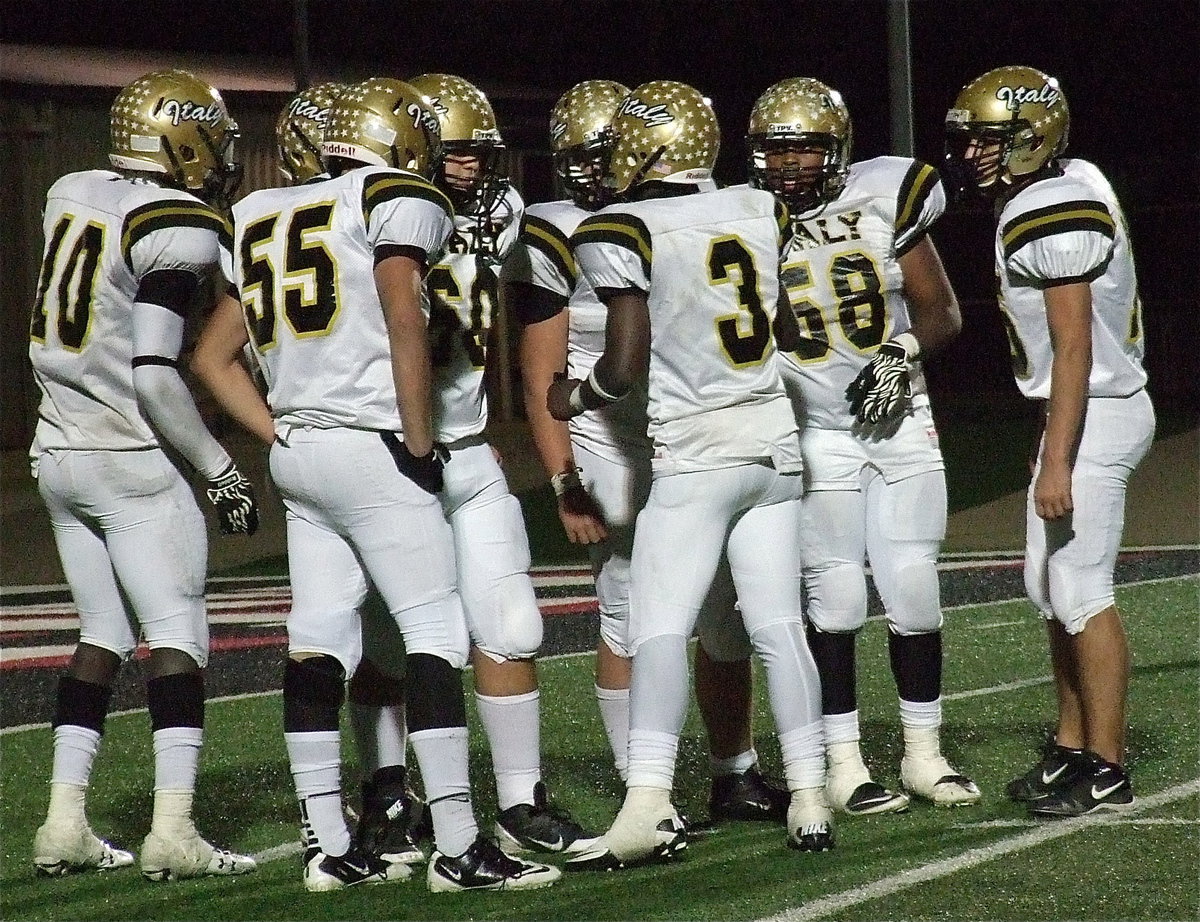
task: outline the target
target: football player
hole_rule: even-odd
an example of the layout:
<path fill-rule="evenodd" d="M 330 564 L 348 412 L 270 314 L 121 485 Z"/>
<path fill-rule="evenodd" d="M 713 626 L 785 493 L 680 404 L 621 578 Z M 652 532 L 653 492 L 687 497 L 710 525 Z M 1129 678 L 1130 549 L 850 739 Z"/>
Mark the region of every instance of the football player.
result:
<path fill-rule="evenodd" d="M 288 618 L 289 651 L 283 677 L 285 737 L 305 831 L 304 882 L 311 892 L 403 879 L 413 872 L 405 863 L 389 862 L 351 842 L 341 803 L 339 714 L 347 674 L 353 673 L 362 652 L 359 611 L 371 579 L 397 623 L 407 651 L 405 683 L 409 728 L 430 803 L 435 844 L 426 875 L 431 891 L 538 887 L 554 883 L 558 869 L 511 859 L 479 834 L 471 804 L 461 672 L 467 658 L 467 629 L 455 583 L 453 541 L 436 495 L 442 490 L 443 452 L 432 439 L 429 348 L 421 286 L 423 272 L 453 231 L 452 206 L 425 177 L 439 162 L 438 122 L 415 89 L 400 81 L 375 78 L 344 90 L 332 107 L 321 144 L 328 179 L 254 193 L 234 206 L 235 232 L 229 268 L 241 298 L 224 297 L 197 348 L 196 369 L 231 415 L 269 444 L 272 475 L 286 504 L 292 605 Z M 239 359 L 245 343 L 252 343 L 267 384 L 265 403 Z"/>
<path fill-rule="evenodd" d="M 910 798 L 873 781 L 860 754 L 854 645 L 868 614 L 864 559 L 868 559 L 888 622 L 888 643 L 904 741 L 900 777 L 907 791 L 943 806 L 974 804 L 981 796 L 976 784 L 951 767 L 940 751 L 942 657 L 942 619 L 936 563 L 948 516 L 944 466 L 922 372 L 922 360 L 952 340 L 961 328 L 960 310 L 928 231 L 945 208 L 945 196 L 935 169 L 910 158 L 882 157 L 851 164 L 852 118 L 839 93 L 815 79 L 793 78 L 775 84 L 760 96 L 751 114 L 748 139 L 750 184 L 771 191 L 788 206 L 794 231 L 785 259 L 782 282 L 803 332 L 799 349 L 784 353 L 783 374 L 801 421 L 807 483 L 801 561 L 808 599 L 808 641 L 821 673 L 823 713 L 828 751 L 828 798 L 835 809 L 860 815 L 906 810 Z"/>
<path fill-rule="evenodd" d="M 1123 527 L 1126 483 L 1152 443 L 1156 419 L 1147 393 L 1141 308 L 1126 221 L 1111 185 L 1098 168 L 1085 160 L 1064 158 L 1070 120 L 1067 99 L 1057 80 L 1031 67 L 1012 66 L 993 69 L 963 87 L 946 116 L 947 170 L 959 188 L 996 202 L 995 254 L 1001 312 L 1009 338 L 1017 386 L 1041 407 L 1045 420 L 1027 501 L 1025 579 L 1027 593 L 1046 621 L 1058 706 L 1057 726 L 1037 764 L 1006 787 L 1011 799 L 1028 802 L 1034 815 L 1061 817 L 1132 806 L 1135 797 L 1124 765 L 1129 664 L 1128 642 L 1113 592 L 1113 572 Z"/>
<path fill-rule="evenodd" d="M 619 776 L 626 778 L 630 665 L 628 640 L 629 572 L 635 517 L 649 492 L 652 445 L 648 437 L 644 389 L 604 410 L 578 416 L 568 425 L 550 417 L 545 396 L 555 374 L 566 367 L 573 378 L 585 378 L 604 348 L 605 309 L 571 255 L 569 238 L 580 222 L 607 201 L 604 173 L 612 147 L 611 121 L 628 88 L 612 81 L 588 80 L 574 86 L 557 101 L 550 118 L 550 140 L 558 179 L 566 198 L 527 207 L 519 245 L 504 270 L 522 324 L 521 361 L 526 410 L 534 440 L 557 497 L 558 514 L 570 541 L 587 545 L 595 576 L 600 616 L 595 692 Z M 751 679 L 748 641 L 738 619 L 724 618 L 732 608 L 733 587 L 725 566 L 705 605 L 723 618 L 709 630 L 702 629 L 695 656 L 697 695 L 709 738 L 713 782 L 709 808 L 713 819 L 785 819 L 788 793 L 768 783 L 759 771 L 751 734 Z"/>
<path fill-rule="evenodd" d="M 186 322 L 209 295 L 218 263 L 218 239 L 228 235 L 228 223 L 219 213 L 240 176 L 232 149 L 238 130 L 217 90 L 188 72 L 174 70 L 149 73 L 122 89 L 111 107 L 111 169 L 68 173 L 50 187 L 44 212 L 45 248 L 31 324 L 30 360 L 42 397 L 31 455 L 34 475 L 51 519 L 59 555 L 80 619 L 80 641 L 58 685 L 49 811 L 34 840 L 33 860 L 40 874 L 129 866 L 134 856 L 98 838 L 87 824 L 85 797 L 111 697 L 112 679 L 137 645 L 124 598 L 149 648 L 147 695 L 154 746 L 154 815 L 141 851 L 141 870 L 150 880 L 245 873 L 255 868 L 253 859 L 215 848 L 199 835 L 191 817 L 205 707 L 203 673 L 210 650 L 204 596 L 207 550 L 204 520 L 185 477 L 164 449 L 170 447 L 206 480 L 223 533 L 253 534 L 259 521 L 252 487 L 205 426 L 177 367 Z"/>
<path fill-rule="evenodd" d="M 496 453 L 486 441 L 487 407 L 484 372 L 497 297 L 499 268 L 516 241 L 525 204 L 507 178 L 504 144 L 489 100 L 473 83 L 452 74 L 424 74 L 411 81 L 439 118 L 446 158 L 433 179 L 455 205 L 455 227 L 443 257 L 432 266 L 426 280 L 431 302 L 430 323 L 434 346 L 434 436 L 448 447 L 442 503 L 454 534 L 459 586 L 471 633 L 471 653 L 478 711 L 491 751 L 499 809 L 494 835 L 509 851 L 578 852 L 596 838 L 549 801 L 540 766 L 540 699 L 535 658 L 542 641 L 543 626 L 530 575 L 529 544 L 519 503 L 509 490 Z"/>
<path fill-rule="evenodd" d="M 695 88 L 675 81 L 651 81 L 623 98 L 612 126 L 616 138 L 608 172 L 615 192 L 627 199 L 583 220 L 571 236 L 573 257 L 607 311 L 604 350 L 585 380 L 563 377 L 548 392 L 549 412 L 560 421 L 618 402 L 640 384 L 647 388 L 649 432 L 654 444 L 651 491 L 637 518 L 631 569 L 629 636 L 632 666 L 627 794 L 618 816 L 596 846 L 568 862 L 568 868 L 613 868 L 669 854 L 687 843 L 671 798 L 679 736 L 687 709 L 687 645 L 723 554 L 727 556 L 746 633 L 763 662 L 791 798 L 786 818 L 789 847 L 819 852 L 833 847 L 832 818 L 824 797 L 825 770 L 818 673 L 805 642 L 798 573 L 802 464 L 798 427 L 780 377 L 772 326 L 779 293 L 778 259 L 788 226 L 786 210 L 767 193 L 748 188 L 717 190 L 711 178 L 720 136 L 712 106 Z"/>

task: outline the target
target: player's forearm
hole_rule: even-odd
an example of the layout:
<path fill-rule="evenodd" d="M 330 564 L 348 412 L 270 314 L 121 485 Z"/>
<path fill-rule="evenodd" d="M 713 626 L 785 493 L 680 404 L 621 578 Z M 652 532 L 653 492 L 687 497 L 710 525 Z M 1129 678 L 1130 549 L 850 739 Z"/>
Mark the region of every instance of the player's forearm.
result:
<path fill-rule="evenodd" d="M 526 415 L 537 452 L 549 477 L 575 467 L 568 425 L 555 419 L 549 413 L 546 396 L 555 374 L 565 368 L 567 351 L 567 316 L 564 312 L 547 320 L 523 327 L 520 348 L 520 356 Z"/>
<path fill-rule="evenodd" d="M 1089 287 L 1083 282 L 1047 288 L 1044 295 L 1053 355 L 1051 369 L 1050 393 L 1044 437 L 1043 463 L 1072 463 L 1086 405 L 1088 385 L 1092 363 L 1091 318 L 1091 297 Z"/>
<path fill-rule="evenodd" d="M 226 470 L 232 462 L 229 455 L 208 431 L 187 387 L 175 368 L 162 365 L 144 365 L 133 369 L 133 381 L 140 408 L 158 434 L 176 450 L 206 479 L 211 480 Z"/>
<path fill-rule="evenodd" d="M 932 241 L 927 237 L 900 258 L 899 262 L 903 275 L 903 288 L 910 315 L 910 331 L 919 343 L 921 357 L 927 357 L 950 343 L 961 332 L 962 320 L 957 300 Z"/>
<path fill-rule="evenodd" d="M 275 440 L 274 423 L 269 408 L 243 362 L 243 350 L 248 341 L 239 303 L 226 296 L 218 305 L 198 341 L 189 366 L 230 417 L 269 446 Z"/>

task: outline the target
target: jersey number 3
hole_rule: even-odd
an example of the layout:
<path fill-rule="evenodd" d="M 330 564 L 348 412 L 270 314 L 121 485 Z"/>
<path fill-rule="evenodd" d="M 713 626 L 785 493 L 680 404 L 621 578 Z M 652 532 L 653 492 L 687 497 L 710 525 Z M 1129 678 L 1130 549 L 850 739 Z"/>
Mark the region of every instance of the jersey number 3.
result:
<path fill-rule="evenodd" d="M 719 341 L 723 351 L 732 365 L 740 368 L 762 363 L 771 343 L 771 320 L 764 308 L 758 282 L 759 278 L 753 255 L 740 238 L 731 236 L 715 239 L 710 246 L 707 263 L 710 285 L 716 286 L 730 284 L 735 286 L 738 311 L 717 317 L 715 323 Z"/>

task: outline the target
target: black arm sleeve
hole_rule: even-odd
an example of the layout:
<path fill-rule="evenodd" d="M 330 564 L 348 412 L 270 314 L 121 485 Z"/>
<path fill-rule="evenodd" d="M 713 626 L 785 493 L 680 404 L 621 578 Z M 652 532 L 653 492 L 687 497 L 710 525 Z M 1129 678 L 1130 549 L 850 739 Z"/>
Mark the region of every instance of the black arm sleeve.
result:
<path fill-rule="evenodd" d="M 141 279 L 135 301 L 159 305 L 182 317 L 187 317 L 200 285 L 200 278 L 190 271 L 181 269 L 159 269 L 150 272 Z"/>
<path fill-rule="evenodd" d="M 507 303 L 513 305 L 515 317 L 523 327 L 550 319 L 565 309 L 568 303 L 568 298 L 551 290 L 525 282 L 510 281 L 505 283 L 509 286 Z"/>
<path fill-rule="evenodd" d="M 429 255 L 421 248 L 416 246 L 397 244 L 382 244 L 374 248 L 374 265 L 378 265 L 386 259 L 395 256 L 406 256 L 415 261 L 424 269 L 427 265 Z"/>

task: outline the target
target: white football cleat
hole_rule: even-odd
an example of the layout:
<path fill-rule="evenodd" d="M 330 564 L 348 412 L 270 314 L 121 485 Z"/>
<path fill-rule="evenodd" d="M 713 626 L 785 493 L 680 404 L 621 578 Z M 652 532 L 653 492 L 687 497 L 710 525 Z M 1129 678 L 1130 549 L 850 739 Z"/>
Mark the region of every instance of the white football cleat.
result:
<path fill-rule="evenodd" d="M 304 885 L 308 892 L 331 892 L 362 884 L 376 884 L 406 880 L 414 875 L 413 869 L 407 864 L 391 863 L 353 847 L 343 856 L 329 856 L 316 847 L 308 849 L 304 856 Z"/>
<path fill-rule="evenodd" d="M 108 842 L 96 836 L 86 822 L 71 822 L 63 823 L 47 820 L 35 833 L 33 860 L 38 874 L 45 876 L 62 876 L 68 873 L 89 870 L 108 870 L 130 866 L 135 861 L 132 853 L 115 847 Z"/>
<path fill-rule="evenodd" d="M 625 802 L 609 830 L 588 848 L 566 862 L 567 870 L 612 870 L 670 860 L 677 857 L 687 847 L 687 833 L 684 823 L 670 802 L 670 792 L 664 789 L 638 786 L 629 788 Z"/>
<path fill-rule="evenodd" d="M 833 815 L 827 803 L 823 787 L 793 790 L 787 816 L 788 847 L 807 852 L 821 852 L 833 850 L 835 844 L 833 829 Z"/>
<path fill-rule="evenodd" d="M 257 866 L 255 860 L 251 857 L 216 848 L 202 838 L 195 831 L 180 838 L 167 838 L 151 830 L 144 841 L 141 852 L 142 875 L 152 881 L 164 881 L 209 876 L 229 876 L 245 874 L 255 870 Z"/>
<path fill-rule="evenodd" d="M 980 790 L 973 780 L 957 772 L 940 753 L 937 757 L 911 757 L 905 754 L 901 763 L 901 779 L 904 786 L 911 793 L 930 801 L 939 807 L 968 806 L 978 803 L 981 798 Z"/>

